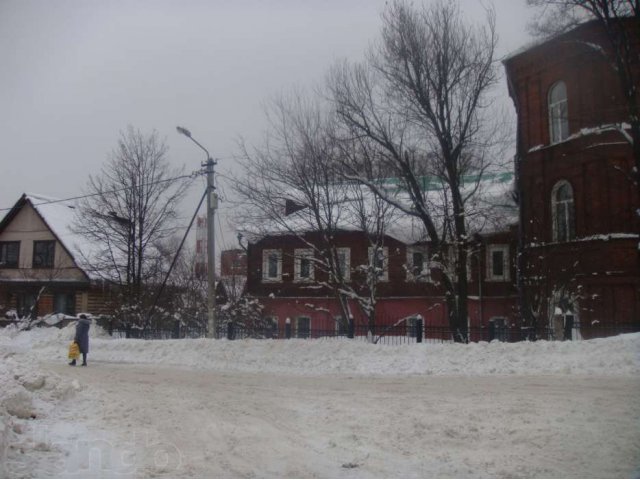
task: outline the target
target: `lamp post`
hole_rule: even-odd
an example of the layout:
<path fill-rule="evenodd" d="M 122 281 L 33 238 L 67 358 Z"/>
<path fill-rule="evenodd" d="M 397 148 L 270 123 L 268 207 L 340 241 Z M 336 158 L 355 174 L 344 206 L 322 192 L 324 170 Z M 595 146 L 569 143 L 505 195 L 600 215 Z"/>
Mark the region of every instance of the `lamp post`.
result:
<path fill-rule="evenodd" d="M 216 319 L 215 310 L 216 306 L 215 289 L 215 240 L 214 219 L 218 201 L 214 183 L 214 168 L 217 162 L 210 155 L 207 149 L 191 136 L 191 132 L 185 128 L 178 126 L 176 128 L 179 133 L 187 137 L 206 153 L 207 160 L 201 165 L 206 168 L 207 178 L 207 228 L 208 276 L 208 320 L 207 337 L 214 338 L 216 331 Z"/>

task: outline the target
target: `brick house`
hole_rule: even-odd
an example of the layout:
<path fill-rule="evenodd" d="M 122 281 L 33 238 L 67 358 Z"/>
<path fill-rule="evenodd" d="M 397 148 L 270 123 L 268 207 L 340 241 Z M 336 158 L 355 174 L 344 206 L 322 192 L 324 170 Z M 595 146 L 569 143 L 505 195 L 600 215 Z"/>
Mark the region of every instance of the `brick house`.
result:
<path fill-rule="evenodd" d="M 227 249 L 220 252 L 220 274 L 218 279 L 217 292 L 220 304 L 240 299 L 244 293 L 247 277 L 247 253 L 242 249 Z"/>
<path fill-rule="evenodd" d="M 309 231 L 304 233 L 281 232 L 254 236 L 247 249 L 247 293 L 256 298 L 264 305 L 264 315 L 271 318 L 281 331 L 287 321 L 291 322 L 293 335 L 303 337 L 335 332 L 345 327 L 339 323 L 341 309 L 338 301 L 327 285 L 328 273 L 314 267 L 314 254 L 309 245 L 321 245 L 318 232 Z M 425 335 L 439 335 L 449 339 L 447 310 L 440 272 L 430 263 L 430 248 L 428 242 L 417 240 L 411 232 L 417 230 L 411 221 L 401 221 L 382 238 L 383 259 L 380 263 L 382 270 L 377 287 L 375 320 L 376 328 L 393 324 L 404 317 L 410 322 L 420 314 L 426 325 Z M 502 330 L 517 323 L 517 290 L 515 286 L 515 257 L 517 249 L 517 238 L 514 223 L 515 203 L 510 213 L 502 216 L 499 228 L 487 226 L 476 234 L 469 262 L 469 316 L 470 336 L 472 340 L 489 339 L 495 326 Z M 361 266 L 370 264 L 372 257 L 371 243 L 364 231 L 346 228 L 335 232 L 333 242 L 340 257 L 341 267 L 354 291 L 361 295 L 367 294 Z M 366 316 L 355 300 L 349 300 L 356 327 L 366 325 Z M 501 175 L 498 182 L 503 189 L 502 193 L 510 189 L 512 175 Z"/>
<path fill-rule="evenodd" d="M 73 205 L 67 202 L 61 202 L 34 194 L 23 194 L 13 207 L 0 222 L 0 315 L 13 310 L 21 317 L 31 316 L 42 316 L 52 313 L 61 313 L 72 315 L 81 312 L 105 314 L 110 295 L 104 284 L 91 277 L 87 269 L 83 267 L 83 258 L 77 237 L 70 229 L 75 212 Z"/>
<path fill-rule="evenodd" d="M 597 22 L 588 22 L 567 33 L 514 54 L 504 61 L 510 93 L 518 115 L 517 167 L 521 196 L 522 244 L 522 278 L 528 308 L 537 314 L 538 327 L 550 328 L 552 338 L 566 338 L 564 327 L 574 325 L 595 334 L 598 326 L 627 324 L 636 331 L 640 321 L 640 273 L 637 248 L 640 225 L 635 211 L 639 206 L 638 190 L 629 177 L 634 164 L 631 146 L 619 129 L 627 129 L 628 113 L 615 72 L 606 56 L 608 42 Z M 635 36 L 636 58 L 640 44 Z"/>

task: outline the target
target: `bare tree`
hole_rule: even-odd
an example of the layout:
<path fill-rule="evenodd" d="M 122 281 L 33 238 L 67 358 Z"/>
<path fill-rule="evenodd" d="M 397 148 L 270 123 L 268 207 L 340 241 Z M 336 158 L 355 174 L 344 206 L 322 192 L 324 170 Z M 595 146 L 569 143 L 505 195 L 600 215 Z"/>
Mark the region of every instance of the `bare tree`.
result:
<path fill-rule="evenodd" d="M 402 180 L 408 202 L 388 196 L 352 167 L 351 177 L 368 185 L 379 195 L 406 214 L 414 216 L 422 222 L 432 247 L 435 265 L 440 265 L 445 289 L 451 328 L 456 341 L 466 341 L 467 303 L 467 259 L 472 218 L 480 214 L 474 206 L 485 173 L 492 168 L 491 156 L 500 142 L 498 125 L 489 118 L 491 104 L 488 94 L 498 78 L 494 58 L 496 39 L 493 11 L 488 11 L 486 25 L 476 27 L 465 23 L 456 4 L 442 2 L 418 8 L 397 0 L 384 11 L 381 41 L 372 48 L 366 63 L 353 65 L 344 63 L 335 67 L 329 76 L 329 90 L 346 135 L 352 139 L 359 139 L 377 153 L 374 160 L 384 163 L 384 169 Z M 435 184 L 437 188 L 428 188 L 426 183 Z"/>
<path fill-rule="evenodd" d="M 268 111 L 270 126 L 265 143 L 262 147 L 253 150 L 243 147 L 245 175 L 236 181 L 236 189 L 244 203 L 244 223 L 268 235 L 277 232 L 291 234 L 314 254 L 309 258 L 317 272 L 322 272 L 324 280 L 313 280 L 316 285 L 327 289 L 337 301 L 340 307 L 342 320 L 345 326 L 353 326 L 354 317 L 349 300 L 355 301 L 367 317 L 370 327 L 374 325 L 376 286 L 380 279 L 380 255 L 384 240 L 385 223 L 391 208 L 352 182 L 346 182 L 339 167 L 346 147 L 336 142 L 336 136 L 332 131 L 335 122 L 317 100 L 307 100 L 299 93 L 287 98 L 274 101 Z M 336 240 L 344 228 L 360 230 L 368 239 L 372 255 L 368 265 L 354 272 L 344 269 L 345 263 Z M 286 210 L 286 204 L 295 208 Z"/>
<path fill-rule="evenodd" d="M 158 268 L 164 260 L 161 243 L 175 232 L 173 225 L 177 215 L 178 204 L 184 195 L 189 182 L 182 169 L 171 168 L 167 158 L 168 148 L 155 131 L 147 135 L 129 125 L 126 131 L 121 133 L 118 145 L 98 175 L 90 176 L 87 191 L 88 196 L 80 204 L 80 213 L 74 226 L 76 233 L 89 240 L 90 248 L 85 248 L 82 252 L 89 269 L 102 278 L 123 288 L 122 310 L 128 312 L 129 318 L 137 318 L 136 322 L 142 321 L 141 298 L 143 285 L 158 280 Z"/>

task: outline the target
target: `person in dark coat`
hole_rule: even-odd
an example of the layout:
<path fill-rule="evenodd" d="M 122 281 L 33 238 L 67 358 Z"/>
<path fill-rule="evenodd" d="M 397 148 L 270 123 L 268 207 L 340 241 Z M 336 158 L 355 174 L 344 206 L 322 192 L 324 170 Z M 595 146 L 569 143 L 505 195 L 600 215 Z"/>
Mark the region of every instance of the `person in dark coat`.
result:
<path fill-rule="evenodd" d="M 87 318 L 85 314 L 81 314 L 78 321 L 76 325 L 76 331 L 74 341 L 78 344 L 80 352 L 82 353 L 83 361 L 82 366 L 87 366 L 87 356 L 89 349 L 89 335 L 88 335 L 91 323 L 91 320 Z M 74 366 L 76 365 L 76 361 L 74 358 L 69 365 Z"/>

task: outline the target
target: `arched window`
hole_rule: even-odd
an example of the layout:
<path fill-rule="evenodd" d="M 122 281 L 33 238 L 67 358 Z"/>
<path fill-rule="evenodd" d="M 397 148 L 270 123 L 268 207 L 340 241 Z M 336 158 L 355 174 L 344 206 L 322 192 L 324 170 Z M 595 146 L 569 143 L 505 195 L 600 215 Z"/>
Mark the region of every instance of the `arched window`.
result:
<path fill-rule="evenodd" d="M 575 226 L 574 201 L 573 190 L 570 184 L 566 181 L 560 181 L 554 187 L 552 191 L 552 198 L 553 240 L 559 242 L 564 242 L 572 240 L 575 236 Z"/>
<path fill-rule="evenodd" d="M 550 139 L 552 144 L 559 142 L 567 138 L 569 134 L 567 95 L 567 90 L 564 82 L 560 81 L 551 86 L 548 96 L 549 125 L 550 131 Z"/>

